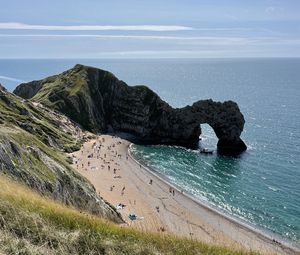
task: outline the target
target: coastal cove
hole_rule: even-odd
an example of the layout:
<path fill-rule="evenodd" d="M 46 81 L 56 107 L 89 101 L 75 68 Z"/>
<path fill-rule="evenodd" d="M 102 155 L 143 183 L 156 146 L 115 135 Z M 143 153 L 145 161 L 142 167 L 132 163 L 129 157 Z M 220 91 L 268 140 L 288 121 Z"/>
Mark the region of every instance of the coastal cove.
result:
<path fill-rule="evenodd" d="M 71 67 L 76 63 L 91 65 L 112 71 L 116 76 L 131 85 L 140 84 L 145 84 L 151 88 L 173 107 L 182 107 L 200 99 L 211 98 L 217 101 L 223 101 L 231 99 L 237 102 L 245 118 L 245 126 L 242 136 L 248 147 L 247 151 L 237 158 L 216 156 L 215 152 L 212 156 L 199 155 L 194 151 L 171 147 L 150 146 L 146 147 L 139 146 L 135 152 L 138 159 L 159 172 L 181 187 L 188 187 L 193 195 L 214 205 L 227 213 L 243 219 L 250 223 L 276 233 L 297 243 L 300 235 L 300 204 L 299 191 L 300 183 L 299 160 L 300 146 L 299 142 L 300 132 L 299 100 L 300 96 L 299 82 L 300 78 L 298 70 L 300 59 L 214 59 L 190 60 L 186 59 L 160 60 L 124 60 L 0 60 L 1 77 L 9 77 L 24 81 L 36 80 L 48 75 L 57 73 Z M 204 147 L 215 150 L 217 141 L 211 129 L 202 126 L 202 140 Z M 19 82 L 5 79 L 0 82 L 8 85 L 12 91 Z"/>
<path fill-rule="evenodd" d="M 1 1 L 0 17 L 0 255 L 300 255 L 300 0 L 285 0 L 239 1 L 235 0 L 147 1 L 130 0 L 92 1 L 24 1 Z"/>

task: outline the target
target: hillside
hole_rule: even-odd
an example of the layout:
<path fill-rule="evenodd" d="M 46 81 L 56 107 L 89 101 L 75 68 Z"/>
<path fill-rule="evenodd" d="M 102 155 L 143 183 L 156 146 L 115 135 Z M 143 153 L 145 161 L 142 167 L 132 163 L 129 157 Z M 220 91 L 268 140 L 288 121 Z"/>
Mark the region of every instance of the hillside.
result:
<path fill-rule="evenodd" d="M 53 198 L 59 201 L 107 218 L 117 222 L 122 222 L 119 215 L 112 207 L 97 196 L 93 186 L 82 177 L 77 174 L 71 169 L 68 159 L 64 153 L 79 149 L 81 144 L 89 135 L 81 131 L 81 129 L 66 117 L 58 113 L 52 111 L 40 105 L 31 103 L 16 96 L 8 92 L 2 87 L 0 87 L 0 174 L 9 176 L 14 179 L 24 183 L 42 194 Z"/>

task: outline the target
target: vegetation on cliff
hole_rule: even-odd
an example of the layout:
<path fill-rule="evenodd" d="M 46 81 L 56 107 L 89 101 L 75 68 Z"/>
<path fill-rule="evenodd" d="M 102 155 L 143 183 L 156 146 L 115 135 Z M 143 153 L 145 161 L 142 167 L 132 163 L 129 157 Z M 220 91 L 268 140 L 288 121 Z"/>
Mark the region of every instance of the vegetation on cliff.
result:
<path fill-rule="evenodd" d="M 52 111 L 40 105 L 31 103 L 16 96 L 0 88 L 0 175 L 5 174 L 23 183 L 36 190 L 42 194 L 53 198 L 66 204 L 75 206 L 80 209 L 84 209 L 101 216 L 117 222 L 122 222 L 118 213 L 108 204 L 98 197 L 93 186 L 85 179 L 73 171 L 69 163 L 69 160 L 64 152 L 69 152 L 78 149 L 88 135 L 83 133 L 77 126 L 66 117 L 61 114 Z"/>

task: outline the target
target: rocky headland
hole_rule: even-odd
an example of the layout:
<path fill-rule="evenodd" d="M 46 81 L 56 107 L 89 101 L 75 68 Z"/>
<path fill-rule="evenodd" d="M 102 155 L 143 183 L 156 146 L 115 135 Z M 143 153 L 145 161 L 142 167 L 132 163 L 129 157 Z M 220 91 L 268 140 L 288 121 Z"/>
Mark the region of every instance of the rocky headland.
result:
<path fill-rule="evenodd" d="M 211 100 L 199 100 L 192 105 L 181 108 L 173 108 L 165 102 L 154 92 L 145 86 L 129 86 L 124 82 L 116 78 L 112 73 L 99 69 L 78 64 L 71 69 L 59 74 L 37 81 L 21 84 L 15 89 L 14 93 L 21 97 L 43 105 L 64 114 L 87 130 L 95 133 L 118 132 L 127 132 L 133 134 L 143 143 L 154 144 L 163 144 L 178 145 L 193 148 L 197 147 L 201 130 L 200 124 L 207 123 L 212 127 L 219 140 L 217 145 L 219 153 L 232 155 L 245 151 L 247 147 L 240 137 L 245 123 L 244 118 L 237 105 L 234 101 L 218 102 Z"/>

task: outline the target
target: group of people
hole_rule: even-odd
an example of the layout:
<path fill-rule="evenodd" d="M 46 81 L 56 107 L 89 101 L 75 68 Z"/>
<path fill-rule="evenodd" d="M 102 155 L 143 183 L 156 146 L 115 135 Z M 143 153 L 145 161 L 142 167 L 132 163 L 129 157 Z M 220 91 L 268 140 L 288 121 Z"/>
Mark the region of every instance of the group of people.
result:
<path fill-rule="evenodd" d="M 98 163 L 101 159 L 101 169 L 105 169 L 105 168 L 113 173 L 113 178 L 122 178 L 119 174 L 120 170 L 120 165 L 115 158 L 122 159 L 122 155 L 118 151 L 116 147 L 122 143 L 121 141 L 114 142 L 108 146 L 105 145 L 105 137 L 100 138 L 98 137 L 96 141 L 92 143 L 91 147 L 86 148 L 84 144 L 81 153 L 82 157 L 86 157 L 86 162 L 79 158 L 75 158 L 75 163 L 78 169 L 81 163 L 82 170 L 88 171 L 88 169 L 93 170 L 99 168 L 93 167 L 96 158 Z M 115 192 L 117 185 L 113 183 L 109 188 L 109 192 Z M 120 191 L 119 191 L 122 198 L 125 194 L 126 188 L 124 184 Z M 126 205 L 122 203 L 117 203 L 117 209 L 120 210 L 124 209 Z M 170 193 L 174 196 L 176 191 L 170 187 Z M 136 200 L 132 203 L 130 199 L 128 204 L 135 206 L 136 204 Z M 160 207 L 157 205 L 155 209 L 157 213 L 160 213 Z M 164 233 L 165 227 L 161 227 L 157 230 Z M 149 185 L 153 185 L 154 181 L 151 178 L 149 181 Z M 125 157 L 127 162 L 128 158 L 129 160 L 129 155 L 126 153 Z M 142 168 L 142 166 L 140 163 L 139 167 Z M 105 151 L 103 148 L 105 147 Z"/>
<path fill-rule="evenodd" d="M 112 159 L 109 160 L 107 156 L 107 151 L 110 152 L 110 156 L 114 157 L 118 157 L 120 160 L 123 156 L 116 151 L 118 150 L 113 150 L 116 146 L 115 143 L 114 143 L 107 147 L 107 149 L 105 153 L 101 157 L 101 152 L 105 142 L 105 138 L 103 136 L 102 138 L 98 137 L 96 141 L 92 144 L 91 149 L 86 150 L 87 156 L 86 155 L 87 161 L 85 165 L 82 159 L 78 158 L 76 158 L 73 154 L 73 161 L 75 164 L 78 170 L 81 165 L 81 169 L 86 171 L 98 169 L 97 167 L 93 166 L 92 165 L 93 159 L 102 160 L 101 168 L 104 169 L 107 164 L 107 169 L 108 171 L 113 170 L 114 177 L 112 178 L 121 178 L 121 175 L 119 175 L 120 167 L 119 169 L 120 164 L 119 164 Z M 85 145 L 83 145 L 81 151 L 81 155 L 84 156 Z M 113 186 L 110 186 L 110 191 L 114 191 L 115 185 L 111 185 Z M 121 195 L 124 195 L 125 190 L 124 186 L 121 192 Z M 116 144 L 119 145 L 123 142 L 119 141 Z"/>
<path fill-rule="evenodd" d="M 174 197 L 175 195 L 175 188 L 174 190 L 171 186 L 169 189 L 169 193 L 173 195 Z"/>

